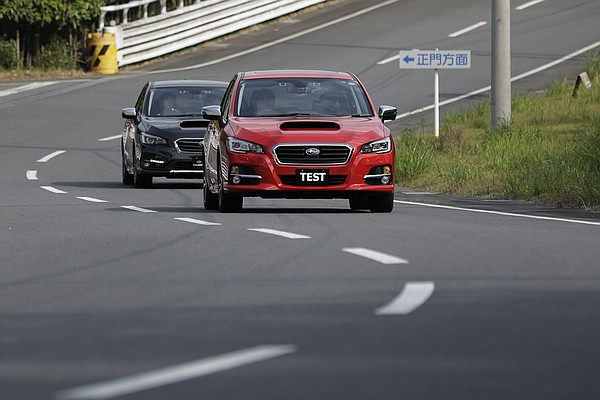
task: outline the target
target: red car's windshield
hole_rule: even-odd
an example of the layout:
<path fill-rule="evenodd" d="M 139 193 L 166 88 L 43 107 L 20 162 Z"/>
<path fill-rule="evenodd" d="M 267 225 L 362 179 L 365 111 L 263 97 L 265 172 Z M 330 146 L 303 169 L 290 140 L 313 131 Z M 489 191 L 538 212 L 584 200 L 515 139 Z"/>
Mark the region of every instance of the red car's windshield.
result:
<path fill-rule="evenodd" d="M 373 116 L 373 112 L 369 102 L 362 88 L 358 82 L 351 80 L 324 78 L 285 78 L 281 79 L 253 79 L 245 80 L 240 83 L 234 115 L 242 117 L 267 117 L 300 115 L 323 116 Z"/>

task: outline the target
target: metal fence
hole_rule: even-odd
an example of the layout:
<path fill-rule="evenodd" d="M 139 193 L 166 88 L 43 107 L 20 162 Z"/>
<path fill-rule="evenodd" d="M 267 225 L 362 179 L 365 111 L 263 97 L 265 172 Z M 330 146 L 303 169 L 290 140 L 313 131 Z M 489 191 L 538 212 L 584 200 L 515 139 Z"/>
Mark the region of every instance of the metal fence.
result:
<path fill-rule="evenodd" d="M 101 7 L 101 15 L 99 21 L 99 31 L 116 33 L 117 60 L 119 67 L 148 60 L 214 39 L 294 12 L 328 0 L 191 0 L 192 4 L 187 4 L 182 0 L 177 0 L 175 9 L 167 10 L 167 0 L 136 0 L 124 4 Z"/>

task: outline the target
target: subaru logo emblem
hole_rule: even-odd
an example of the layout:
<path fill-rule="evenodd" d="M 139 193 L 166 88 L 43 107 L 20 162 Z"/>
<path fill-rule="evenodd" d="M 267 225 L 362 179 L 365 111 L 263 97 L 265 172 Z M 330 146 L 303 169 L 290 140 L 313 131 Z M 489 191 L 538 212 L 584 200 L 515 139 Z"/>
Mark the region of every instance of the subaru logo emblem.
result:
<path fill-rule="evenodd" d="M 306 155 L 312 157 L 318 156 L 320 153 L 320 149 L 312 147 L 306 149 L 305 152 Z"/>

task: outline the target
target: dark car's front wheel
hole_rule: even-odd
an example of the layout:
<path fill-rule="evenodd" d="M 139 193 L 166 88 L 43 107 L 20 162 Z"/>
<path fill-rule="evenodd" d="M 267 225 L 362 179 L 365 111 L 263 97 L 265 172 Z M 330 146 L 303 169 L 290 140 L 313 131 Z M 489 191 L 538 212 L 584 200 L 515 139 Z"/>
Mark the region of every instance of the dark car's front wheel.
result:
<path fill-rule="evenodd" d="M 133 185 L 134 183 L 134 175 L 130 173 L 129 172 L 126 165 L 125 156 L 125 155 L 122 149 L 122 183 L 125 185 Z"/>

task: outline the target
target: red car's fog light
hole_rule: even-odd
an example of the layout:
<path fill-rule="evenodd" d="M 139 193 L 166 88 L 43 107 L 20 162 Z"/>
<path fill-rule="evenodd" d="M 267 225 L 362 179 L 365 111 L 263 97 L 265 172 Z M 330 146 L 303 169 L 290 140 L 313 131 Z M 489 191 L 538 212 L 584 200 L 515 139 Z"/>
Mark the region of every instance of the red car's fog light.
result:
<path fill-rule="evenodd" d="M 389 165 L 382 165 L 384 166 L 379 166 L 371 168 L 368 175 L 364 175 L 365 182 L 370 185 L 388 185 L 393 183 L 392 171 L 392 167 Z"/>

